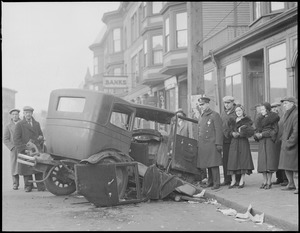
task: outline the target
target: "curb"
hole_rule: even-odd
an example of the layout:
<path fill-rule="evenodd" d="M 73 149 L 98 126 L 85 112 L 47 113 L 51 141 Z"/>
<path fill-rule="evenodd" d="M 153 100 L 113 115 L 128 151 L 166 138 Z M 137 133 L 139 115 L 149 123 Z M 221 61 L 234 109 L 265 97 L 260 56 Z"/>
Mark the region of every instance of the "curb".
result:
<path fill-rule="evenodd" d="M 264 214 L 264 223 L 267 223 L 286 231 L 299 231 L 299 228 L 297 224 L 294 224 L 289 222 L 282 219 L 277 218 L 265 213 Z M 217 202 L 229 208 L 235 209 L 236 211 L 240 213 L 244 213 L 248 210 L 248 206 L 246 207 L 237 203 L 224 198 L 218 196 L 209 192 L 205 191 L 205 196 L 209 198 L 217 200 Z M 259 211 L 252 208 L 252 209 L 251 213 L 254 215 L 258 214 L 262 214 L 264 212 Z"/>

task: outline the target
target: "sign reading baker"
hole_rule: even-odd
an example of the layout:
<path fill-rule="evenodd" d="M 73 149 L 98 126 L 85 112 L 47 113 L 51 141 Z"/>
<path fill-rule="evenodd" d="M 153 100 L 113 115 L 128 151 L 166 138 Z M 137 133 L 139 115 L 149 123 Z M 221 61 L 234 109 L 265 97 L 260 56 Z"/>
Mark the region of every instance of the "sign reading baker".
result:
<path fill-rule="evenodd" d="M 104 88 L 126 88 L 127 86 L 127 76 L 104 76 L 104 78 L 103 82 Z"/>

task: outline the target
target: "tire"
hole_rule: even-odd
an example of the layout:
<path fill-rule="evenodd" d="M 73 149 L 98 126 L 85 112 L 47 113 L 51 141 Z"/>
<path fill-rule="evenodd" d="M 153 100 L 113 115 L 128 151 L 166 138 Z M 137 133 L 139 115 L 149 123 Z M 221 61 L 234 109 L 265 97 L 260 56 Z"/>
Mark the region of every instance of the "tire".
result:
<path fill-rule="evenodd" d="M 116 167 L 116 173 L 117 183 L 119 195 L 119 199 L 122 199 L 125 193 L 127 187 L 128 181 L 128 174 L 127 167 Z M 114 157 L 112 156 L 107 157 L 101 160 L 100 160 L 98 164 L 113 163 L 118 163 L 118 162 L 115 157 L 118 157 L 119 157 L 116 151 Z M 111 153 L 110 151 L 109 153 Z"/>
<path fill-rule="evenodd" d="M 48 191 L 55 195 L 60 196 L 65 195 L 69 195 L 76 191 L 76 186 L 74 178 L 73 179 L 70 177 L 74 177 L 74 173 L 72 174 L 62 165 L 57 165 L 59 166 L 55 166 L 54 170 L 52 170 L 50 175 L 44 182 Z M 69 161 L 60 160 L 63 162 L 67 165 L 68 168 L 74 171 L 74 165 L 78 162 L 67 160 Z M 43 174 L 45 178 L 48 173 L 53 167 L 51 167 L 47 169 L 47 171 Z"/>

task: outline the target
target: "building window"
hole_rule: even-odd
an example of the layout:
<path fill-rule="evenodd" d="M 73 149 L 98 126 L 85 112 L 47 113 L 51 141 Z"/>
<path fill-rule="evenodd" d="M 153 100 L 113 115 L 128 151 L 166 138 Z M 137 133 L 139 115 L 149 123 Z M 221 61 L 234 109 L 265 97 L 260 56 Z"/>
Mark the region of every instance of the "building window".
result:
<path fill-rule="evenodd" d="M 170 29 L 169 18 L 166 18 L 165 23 L 165 50 L 166 52 L 170 51 Z"/>
<path fill-rule="evenodd" d="M 287 44 L 283 43 L 281 44 L 276 46 L 269 49 L 268 52 L 268 56 L 269 62 L 268 66 L 269 68 L 270 90 L 270 102 L 273 102 L 278 101 L 283 97 L 287 96 L 287 88 L 288 84 L 287 81 L 286 60 L 286 45 Z"/>
<path fill-rule="evenodd" d="M 121 50 L 121 29 L 119 28 L 117 28 L 113 30 L 113 52 L 120 52 Z"/>
<path fill-rule="evenodd" d="M 144 67 L 146 67 L 148 63 L 147 54 L 148 49 L 147 48 L 147 40 L 144 40 Z"/>
<path fill-rule="evenodd" d="M 153 58 L 152 56 L 154 66 L 156 64 L 162 64 L 162 47 L 163 49 L 162 42 L 162 35 L 157 35 L 152 37 L 152 50 Z"/>
<path fill-rule="evenodd" d="M 98 59 L 99 61 L 98 57 L 94 57 L 94 67 L 93 65 L 94 69 L 94 75 L 97 75 L 99 73 L 98 66 Z"/>
<path fill-rule="evenodd" d="M 224 92 L 224 96 L 229 95 L 234 96 L 237 101 L 237 102 L 241 103 L 242 97 L 242 88 L 241 69 L 241 62 L 239 61 L 236 62 L 231 64 L 225 67 L 225 78 L 224 82 L 225 82 L 224 88 L 225 88 Z"/>
<path fill-rule="evenodd" d="M 121 74 L 121 68 L 117 67 L 119 68 L 114 68 L 113 71 L 113 75 L 116 76 L 120 76 Z"/>
<path fill-rule="evenodd" d="M 212 72 L 210 72 L 204 75 L 204 88 L 205 86 L 204 90 L 205 94 L 210 97 L 214 97 L 214 98 L 216 97 L 215 92 L 215 87 L 213 79 Z"/>
<path fill-rule="evenodd" d="M 156 14 L 160 13 L 160 11 L 162 8 L 162 2 L 152 2 L 152 14 Z"/>
<path fill-rule="evenodd" d="M 279 10 L 283 10 L 284 8 L 284 2 L 271 2 L 271 12 L 278 11 Z"/>
<path fill-rule="evenodd" d="M 261 2 L 254 2 L 253 5 L 253 20 L 255 20 L 261 17 Z"/>
<path fill-rule="evenodd" d="M 187 13 L 185 12 L 181 13 L 176 14 L 176 42 L 177 48 L 187 47 Z"/>

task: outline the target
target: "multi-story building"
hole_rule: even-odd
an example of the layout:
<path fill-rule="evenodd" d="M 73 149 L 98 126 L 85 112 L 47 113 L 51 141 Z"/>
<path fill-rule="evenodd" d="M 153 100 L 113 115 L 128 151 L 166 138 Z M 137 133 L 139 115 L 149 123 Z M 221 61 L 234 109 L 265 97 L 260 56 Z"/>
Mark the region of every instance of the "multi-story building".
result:
<path fill-rule="evenodd" d="M 15 96 L 17 92 L 18 91 L 13 90 L 8 88 L 2 87 L 2 128 L 3 130 L 5 125 L 6 125 L 10 122 L 10 118 L 9 111 L 14 108 L 15 108 Z"/>
<path fill-rule="evenodd" d="M 212 99 L 211 104 L 214 109 L 220 112 L 222 108 L 222 97 L 226 95 L 233 95 L 238 102 L 244 104 L 249 115 L 254 116 L 253 106 L 258 103 L 264 101 L 274 102 L 287 95 L 292 95 L 298 97 L 297 83 L 298 78 L 297 17 L 298 9 L 297 2 L 199 2 L 202 6 L 202 20 L 199 24 L 203 31 L 203 36 L 196 45 L 188 45 L 188 38 L 194 35 L 193 30 L 188 30 L 189 13 L 186 2 L 121 2 L 119 9 L 112 12 L 105 13 L 102 19 L 106 26 L 100 33 L 90 48 L 94 55 L 94 68 L 92 76 L 85 79 L 85 86 L 92 89 L 118 94 L 125 99 L 139 103 L 148 104 L 171 110 L 182 108 L 187 112 L 190 103 L 188 87 L 188 46 L 198 47 L 201 41 L 203 48 L 203 67 L 204 73 L 201 77 L 204 93 Z"/>

